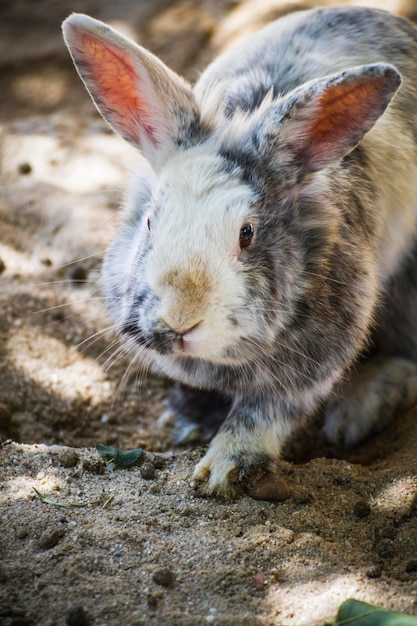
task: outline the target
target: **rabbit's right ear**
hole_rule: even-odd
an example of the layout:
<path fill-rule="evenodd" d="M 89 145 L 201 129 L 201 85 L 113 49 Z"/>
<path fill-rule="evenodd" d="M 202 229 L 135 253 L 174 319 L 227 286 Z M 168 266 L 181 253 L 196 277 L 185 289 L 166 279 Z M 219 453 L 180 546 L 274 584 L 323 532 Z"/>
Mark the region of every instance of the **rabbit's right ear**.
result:
<path fill-rule="evenodd" d="M 198 118 L 198 111 L 191 88 L 183 79 L 168 68 L 157 57 L 99 21 L 82 14 L 73 14 L 63 22 L 64 39 L 77 69 L 98 110 L 114 130 L 130 143 L 138 148 L 156 170 L 165 162 L 183 140 L 187 138 L 187 132 Z"/>
<path fill-rule="evenodd" d="M 353 68 L 328 77 L 314 80 L 296 89 L 269 106 L 267 102 L 265 110 L 261 107 L 257 116 L 253 118 L 254 128 L 250 129 L 250 137 L 256 144 L 256 149 L 269 159 L 272 164 L 276 158 L 304 172 L 317 171 L 340 160 L 355 148 L 384 112 L 401 84 L 401 77 L 393 66 L 381 63 Z"/>

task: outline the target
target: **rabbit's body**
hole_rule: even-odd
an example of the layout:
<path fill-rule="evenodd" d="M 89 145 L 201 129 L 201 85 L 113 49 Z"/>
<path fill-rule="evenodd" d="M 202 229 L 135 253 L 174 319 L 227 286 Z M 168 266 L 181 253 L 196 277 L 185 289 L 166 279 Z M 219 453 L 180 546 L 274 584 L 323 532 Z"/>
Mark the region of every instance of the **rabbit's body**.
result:
<path fill-rule="evenodd" d="M 139 146 L 157 174 L 145 167 L 130 193 L 121 231 L 108 253 L 103 270 L 104 289 L 115 326 L 142 353 L 143 361 L 183 384 L 173 395 L 172 407 L 183 420 L 198 421 L 208 430 L 224 421 L 195 474 L 207 493 L 233 491 L 236 480 L 245 483 L 257 468 L 270 469 L 286 437 L 324 402 L 328 437 L 352 445 L 380 426 L 398 410 L 417 401 L 417 33 L 408 22 L 381 11 L 353 8 L 301 11 L 271 24 L 237 48 L 225 52 L 205 70 L 193 91 L 154 57 L 92 19 L 75 15 L 67 21 L 66 38 L 77 66 L 100 111 L 124 138 Z M 374 356 L 363 360 L 363 351 L 372 349 Z"/>

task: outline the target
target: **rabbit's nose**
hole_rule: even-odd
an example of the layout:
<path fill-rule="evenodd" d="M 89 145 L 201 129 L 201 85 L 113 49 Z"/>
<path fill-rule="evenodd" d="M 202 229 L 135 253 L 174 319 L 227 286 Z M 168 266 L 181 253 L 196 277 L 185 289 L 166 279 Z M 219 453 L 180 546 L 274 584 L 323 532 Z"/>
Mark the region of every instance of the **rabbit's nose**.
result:
<path fill-rule="evenodd" d="M 164 319 L 160 317 L 160 325 L 164 326 L 168 329 L 173 332 L 181 339 L 186 335 L 190 333 L 198 327 L 202 322 L 202 320 L 192 324 L 187 324 L 169 323 Z"/>

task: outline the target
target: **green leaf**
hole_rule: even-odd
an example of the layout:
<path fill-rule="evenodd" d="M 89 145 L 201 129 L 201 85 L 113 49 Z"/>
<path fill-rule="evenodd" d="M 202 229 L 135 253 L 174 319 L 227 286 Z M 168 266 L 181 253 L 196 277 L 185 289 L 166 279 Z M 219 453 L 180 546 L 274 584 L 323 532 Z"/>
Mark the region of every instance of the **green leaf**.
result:
<path fill-rule="evenodd" d="M 353 626 L 417 626 L 417 617 L 410 616 L 405 614 L 373 606 L 369 604 L 352 599 L 349 599 L 340 606 L 336 622 L 333 626 L 342 626 L 346 625 Z"/>
<path fill-rule="evenodd" d="M 105 458 L 107 462 L 114 462 L 117 466 L 122 467 L 127 467 L 134 464 L 142 454 L 143 450 L 140 448 L 123 451 L 121 451 L 116 448 L 106 446 L 100 443 L 95 443 L 96 450 L 100 453 L 99 454 Z"/>

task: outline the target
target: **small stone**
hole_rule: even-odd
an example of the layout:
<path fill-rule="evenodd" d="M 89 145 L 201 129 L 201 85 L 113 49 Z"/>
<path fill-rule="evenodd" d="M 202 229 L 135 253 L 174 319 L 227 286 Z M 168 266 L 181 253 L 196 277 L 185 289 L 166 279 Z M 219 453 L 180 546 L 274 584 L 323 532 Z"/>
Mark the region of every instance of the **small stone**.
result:
<path fill-rule="evenodd" d="M 289 498 L 290 494 L 288 486 L 283 479 L 274 472 L 267 472 L 264 476 L 250 485 L 248 489 L 248 495 L 254 499 L 276 502 L 282 501 Z"/>
<path fill-rule="evenodd" d="M 39 548 L 46 550 L 51 548 L 57 545 L 62 535 L 62 531 L 54 527 L 50 527 L 45 530 L 41 535 L 38 541 Z"/>
<path fill-rule="evenodd" d="M 106 465 L 101 459 L 97 460 L 89 459 L 84 459 L 82 466 L 83 466 L 83 470 L 93 473 L 93 474 L 102 475 L 104 474 L 106 469 Z"/>
<path fill-rule="evenodd" d="M 28 536 L 28 532 L 26 528 L 19 528 L 16 532 L 16 537 L 21 540 L 25 539 Z"/>
<path fill-rule="evenodd" d="M 156 472 L 155 467 L 153 463 L 149 461 L 145 461 L 140 467 L 140 471 L 142 478 L 147 479 L 154 479 L 156 475 Z"/>
<path fill-rule="evenodd" d="M 351 485 L 352 481 L 352 480 L 350 477 L 346 476 L 336 476 L 333 481 L 336 486 L 347 486 Z"/>
<path fill-rule="evenodd" d="M 32 171 L 32 167 L 30 163 L 28 162 L 23 162 L 19 164 L 18 169 L 19 174 L 23 175 L 27 175 L 31 173 Z"/>
<path fill-rule="evenodd" d="M 61 465 L 65 468 L 71 468 L 77 465 L 79 461 L 79 457 L 78 453 L 74 450 L 70 448 L 62 448 L 58 454 L 58 460 Z"/>
<path fill-rule="evenodd" d="M 164 595 L 162 590 L 158 590 L 153 593 L 150 593 L 147 598 L 148 606 L 154 610 L 157 606 L 159 602 L 163 597 Z"/>
<path fill-rule="evenodd" d="M 265 586 L 264 574 L 262 572 L 258 572 L 255 576 L 255 587 L 256 591 L 263 591 Z"/>
<path fill-rule="evenodd" d="M 299 493 L 295 494 L 293 499 L 295 504 L 300 505 L 305 505 L 309 504 L 313 501 L 314 497 L 313 496 L 310 492 L 304 491 L 300 491 Z"/>
<path fill-rule="evenodd" d="M 412 559 L 414 560 L 410 560 L 406 565 L 405 569 L 406 573 L 413 573 L 417 572 L 417 559 Z"/>
<path fill-rule="evenodd" d="M 390 559 L 394 558 L 395 554 L 395 547 L 393 541 L 390 539 L 382 539 L 378 544 L 376 548 L 376 552 L 379 557 L 383 559 Z"/>
<path fill-rule="evenodd" d="M 173 571 L 169 568 L 162 568 L 155 571 L 152 578 L 155 583 L 164 587 L 170 587 L 174 585 L 175 579 L 175 575 Z"/>
<path fill-rule="evenodd" d="M 41 264 L 42 264 L 46 267 L 51 267 L 52 265 L 53 264 L 51 259 L 46 257 L 41 259 Z"/>
<path fill-rule="evenodd" d="M 165 468 L 166 464 L 166 459 L 159 455 L 155 454 L 153 454 L 150 459 L 155 468 L 159 470 Z"/>
<path fill-rule="evenodd" d="M 392 540 L 395 539 L 396 531 L 394 527 L 390 525 L 386 525 L 386 526 L 381 527 L 378 532 L 381 539 L 383 538 Z"/>
<path fill-rule="evenodd" d="M 124 556 L 124 554 L 122 550 L 118 549 L 113 552 L 113 556 L 117 558 L 120 558 Z"/>
<path fill-rule="evenodd" d="M 371 508 L 369 504 L 369 503 L 364 500 L 360 500 L 355 503 L 353 510 L 356 519 L 361 519 L 365 518 L 369 516 L 371 512 Z"/>
<path fill-rule="evenodd" d="M 366 572 L 367 579 L 368 578 L 373 579 L 380 578 L 382 574 L 382 568 L 378 565 L 372 565 Z"/>
<path fill-rule="evenodd" d="M 70 273 L 70 278 L 72 282 L 73 282 L 75 286 L 85 283 L 87 281 L 88 273 L 86 269 L 82 266 L 78 266 L 74 268 L 73 268 L 71 272 Z"/>
<path fill-rule="evenodd" d="M 68 612 L 66 618 L 66 626 L 89 626 L 90 622 L 87 615 L 82 607 L 72 607 Z"/>
<path fill-rule="evenodd" d="M 2 274 L 6 269 L 6 265 L 2 259 L 0 257 L 0 274 Z"/>

